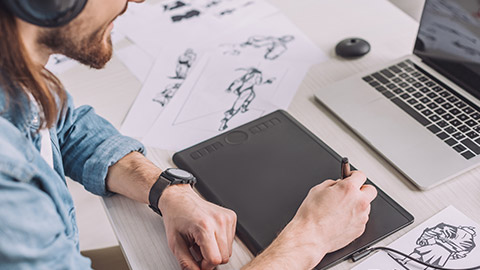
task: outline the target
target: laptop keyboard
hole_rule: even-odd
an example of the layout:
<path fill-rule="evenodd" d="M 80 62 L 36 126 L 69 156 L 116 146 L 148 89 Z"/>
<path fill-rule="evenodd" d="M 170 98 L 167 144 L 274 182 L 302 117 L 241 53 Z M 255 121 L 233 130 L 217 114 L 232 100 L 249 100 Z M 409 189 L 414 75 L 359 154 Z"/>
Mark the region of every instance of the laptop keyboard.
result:
<path fill-rule="evenodd" d="M 411 116 L 422 125 L 466 159 L 470 159 L 480 154 L 480 108 L 463 97 L 422 69 L 409 60 L 406 60 L 377 72 L 364 77 L 362 79 Z"/>

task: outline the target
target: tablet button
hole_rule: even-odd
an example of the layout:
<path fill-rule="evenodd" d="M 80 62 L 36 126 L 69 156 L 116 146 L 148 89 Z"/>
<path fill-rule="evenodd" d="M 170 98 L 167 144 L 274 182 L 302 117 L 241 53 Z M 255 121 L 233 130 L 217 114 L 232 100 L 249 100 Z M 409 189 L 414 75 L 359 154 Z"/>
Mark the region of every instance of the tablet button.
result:
<path fill-rule="evenodd" d="M 248 139 L 248 135 L 246 132 L 240 131 L 234 131 L 226 135 L 225 141 L 230 144 L 239 144 L 247 140 Z"/>

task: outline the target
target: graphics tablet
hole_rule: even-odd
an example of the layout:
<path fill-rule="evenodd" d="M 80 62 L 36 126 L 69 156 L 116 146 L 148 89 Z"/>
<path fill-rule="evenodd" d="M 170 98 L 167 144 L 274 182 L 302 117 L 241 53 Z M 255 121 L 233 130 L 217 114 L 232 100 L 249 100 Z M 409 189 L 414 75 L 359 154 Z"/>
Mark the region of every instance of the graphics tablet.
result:
<path fill-rule="evenodd" d="M 253 254 L 258 254 L 268 246 L 291 219 L 311 188 L 327 179 L 340 179 L 341 157 L 287 113 L 280 110 L 179 152 L 173 156 L 173 160 L 178 167 L 192 172 L 198 179 L 196 188 L 207 200 L 235 211 L 238 219 L 237 234 Z M 370 217 L 363 235 L 347 246 L 335 252 L 326 255 L 316 269 L 323 269 L 349 258 L 352 254 L 369 246 L 413 222 L 413 216 L 377 187 L 378 197 L 372 202 Z"/>

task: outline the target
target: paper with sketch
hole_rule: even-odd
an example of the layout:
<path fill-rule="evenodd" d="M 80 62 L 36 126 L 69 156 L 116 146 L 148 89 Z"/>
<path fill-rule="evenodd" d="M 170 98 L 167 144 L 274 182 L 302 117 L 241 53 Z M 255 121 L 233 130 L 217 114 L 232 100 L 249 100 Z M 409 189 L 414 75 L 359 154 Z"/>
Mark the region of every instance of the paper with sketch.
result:
<path fill-rule="evenodd" d="M 192 48 L 187 48 L 179 47 L 177 48 L 169 48 L 159 55 L 156 62 L 151 70 L 150 75 L 144 84 L 141 90 L 122 125 L 121 132 L 129 136 L 141 139 L 152 126 L 158 116 L 175 96 L 186 79 L 196 65 L 197 60 L 201 56 Z"/>
<path fill-rule="evenodd" d="M 277 60 L 288 61 L 302 61 L 308 63 L 317 63 L 325 60 L 328 57 L 312 42 L 285 16 L 281 14 L 277 14 L 252 23 L 248 25 L 231 30 L 227 33 L 219 37 L 213 42 L 212 46 L 226 56 L 239 57 L 257 57 L 266 61 L 273 61 Z"/>
<path fill-rule="evenodd" d="M 184 44 L 188 41 L 192 40 L 203 41 L 238 25 L 246 24 L 268 15 L 275 13 L 278 10 L 264 1 L 260 0 L 239 0 L 179 1 L 167 1 L 152 5 L 142 11 L 138 10 L 124 15 L 124 21 L 128 21 L 128 23 L 123 23 L 119 26 L 122 32 L 126 34 L 131 41 L 139 46 L 154 58 L 162 49 L 173 45 Z M 148 28 L 148 32 L 143 30 Z"/>
<path fill-rule="evenodd" d="M 210 61 L 210 66 L 206 67 L 216 73 L 217 77 L 210 78 L 214 83 L 221 76 L 240 76 L 236 69 L 241 68 L 245 70 L 263 65 L 267 67 L 275 65 L 267 64 L 275 62 L 277 66 L 296 67 L 296 71 L 289 70 L 289 75 L 285 77 L 289 84 L 283 82 L 284 86 L 291 85 L 290 90 L 283 89 L 282 99 L 277 99 L 272 103 L 264 102 L 265 106 L 273 108 L 269 112 L 278 108 L 287 108 L 294 94 L 310 65 L 327 59 L 326 55 L 321 51 L 307 38 L 283 15 L 275 15 L 254 23 L 233 29 L 228 34 L 218 37 L 211 36 L 207 33 L 204 42 L 192 42 L 195 54 L 199 56 L 206 52 L 210 52 L 210 58 L 222 58 Z M 142 139 L 159 115 L 163 112 L 165 105 L 161 105 L 157 96 L 162 96 L 162 92 L 159 92 L 159 88 L 164 87 L 163 91 L 170 101 L 173 97 L 170 92 L 175 93 L 184 89 L 182 85 L 171 81 L 170 77 L 173 69 L 173 63 L 178 55 L 178 61 L 183 62 L 187 60 L 181 60 L 182 55 L 186 49 L 184 45 L 166 49 L 161 53 L 145 84 L 125 120 L 121 130 L 127 135 Z M 222 69 L 223 62 L 231 67 L 230 62 L 238 66 L 229 70 Z M 157 103 L 151 103 L 157 98 Z M 237 115 L 238 120 L 243 118 Z M 244 120 L 237 123 L 244 123 Z M 217 66 L 212 65 L 217 62 Z"/>
<path fill-rule="evenodd" d="M 283 64 L 258 60 L 257 58 L 239 58 L 231 59 L 214 55 L 209 57 L 204 57 L 202 61 L 182 87 L 175 97 L 158 118 L 153 126 L 142 141 L 147 145 L 164 149 L 179 150 L 194 144 L 269 113 L 280 108 L 286 108 L 294 95 L 308 68 L 305 64 L 297 64 L 293 63 Z"/>
<path fill-rule="evenodd" d="M 439 267 L 456 268 L 466 268 L 480 265 L 480 248 L 476 247 L 478 241 L 479 225 L 452 206 L 449 206 L 431 218 L 415 228 L 394 242 L 389 246 L 417 259 Z M 405 269 L 409 270 L 430 269 L 415 262 L 395 254 L 382 251 L 381 250 L 355 267 L 354 270 L 386 269 Z"/>

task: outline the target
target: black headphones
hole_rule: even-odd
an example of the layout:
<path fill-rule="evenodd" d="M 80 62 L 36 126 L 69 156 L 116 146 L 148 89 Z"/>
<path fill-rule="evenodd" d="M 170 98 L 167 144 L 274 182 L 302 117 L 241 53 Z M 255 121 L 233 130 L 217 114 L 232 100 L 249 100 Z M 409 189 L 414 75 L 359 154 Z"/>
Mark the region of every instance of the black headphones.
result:
<path fill-rule="evenodd" d="M 75 18 L 84 8 L 87 0 L 0 0 L 0 3 L 16 16 L 24 21 L 43 27 L 57 27 L 65 25 Z"/>

